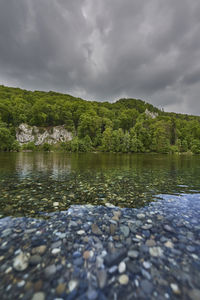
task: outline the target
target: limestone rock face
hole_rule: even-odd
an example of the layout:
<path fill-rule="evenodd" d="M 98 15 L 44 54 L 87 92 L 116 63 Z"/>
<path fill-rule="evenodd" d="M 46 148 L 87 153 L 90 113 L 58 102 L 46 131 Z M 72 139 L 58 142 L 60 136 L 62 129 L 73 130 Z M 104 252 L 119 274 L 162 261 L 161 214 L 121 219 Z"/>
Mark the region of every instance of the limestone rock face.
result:
<path fill-rule="evenodd" d="M 59 142 L 64 142 L 72 140 L 72 133 L 66 130 L 64 126 L 64 125 L 52 127 L 45 128 L 43 127 L 30 126 L 27 124 L 23 123 L 19 125 L 19 126 L 16 130 L 16 138 L 21 145 L 31 142 L 34 142 L 35 145 L 41 145 L 45 143 L 54 144 L 55 144 Z"/>
<path fill-rule="evenodd" d="M 146 115 L 151 118 L 154 119 L 158 116 L 158 113 L 154 112 L 150 112 L 147 108 L 145 111 L 145 113 Z"/>

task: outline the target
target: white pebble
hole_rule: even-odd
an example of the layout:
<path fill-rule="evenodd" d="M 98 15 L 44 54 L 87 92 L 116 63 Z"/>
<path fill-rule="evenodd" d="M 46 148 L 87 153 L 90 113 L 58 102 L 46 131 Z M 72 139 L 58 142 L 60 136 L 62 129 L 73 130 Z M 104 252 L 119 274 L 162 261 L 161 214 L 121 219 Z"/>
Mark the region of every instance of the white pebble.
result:
<path fill-rule="evenodd" d="M 175 294 L 180 294 L 180 290 L 177 284 L 173 283 L 171 283 L 170 286 L 172 290 Z"/>
<path fill-rule="evenodd" d="M 123 261 L 121 262 L 120 263 L 118 267 L 118 272 L 121 274 L 125 272 L 126 270 L 126 265 Z"/>
<path fill-rule="evenodd" d="M 51 253 L 54 255 L 58 255 L 56 254 L 60 253 L 61 249 L 59 248 L 54 248 Z"/>
<path fill-rule="evenodd" d="M 124 274 L 125 275 L 121 275 L 118 280 L 121 285 L 127 285 L 129 281 L 129 277 L 128 276 Z"/>
<path fill-rule="evenodd" d="M 85 233 L 85 231 L 84 230 L 81 230 L 77 231 L 77 234 L 80 235 L 84 235 Z"/>
<path fill-rule="evenodd" d="M 68 285 L 69 289 L 70 293 L 71 292 L 77 287 L 78 283 L 76 280 L 70 280 Z"/>

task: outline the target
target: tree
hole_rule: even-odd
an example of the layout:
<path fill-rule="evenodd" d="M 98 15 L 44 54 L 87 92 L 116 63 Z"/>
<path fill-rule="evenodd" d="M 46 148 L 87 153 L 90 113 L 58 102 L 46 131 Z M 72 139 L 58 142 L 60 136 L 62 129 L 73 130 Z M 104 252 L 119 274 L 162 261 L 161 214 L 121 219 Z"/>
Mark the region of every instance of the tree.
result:
<path fill-rule="evenodd" d="M 12 148 L 12 146 L 14 142 L 14 138 L 11 134 L 9 129 L 5 128 L 2 128 L 1 126 L 0 131 L 0 151 L 10 151 Z"/>
<path fill-rule="evenodd" d="M 102 140 L 102 144 L 101 149 L 104 151 L 112 151 L 113 147 L 112 146 L 112 130 L 111 128 L 107 128 L 103 133 Z"/>

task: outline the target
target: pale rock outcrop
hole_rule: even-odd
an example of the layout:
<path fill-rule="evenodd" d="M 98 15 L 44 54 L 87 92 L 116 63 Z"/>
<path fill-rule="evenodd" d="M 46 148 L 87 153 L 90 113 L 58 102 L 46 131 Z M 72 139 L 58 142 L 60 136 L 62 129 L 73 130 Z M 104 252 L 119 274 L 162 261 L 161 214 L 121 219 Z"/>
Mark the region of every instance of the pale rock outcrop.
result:
<path fill-rule="evenodd" d="M 154 112 L 150 112 L 147 108 L 145 111 L 145 114 L 149 117 L 153 119 L 157 117 L 158 115 L 158 113 Z"/>
<path fill-rule="evenodd" d="M 45 128 L 43 127 L 30 126 L 24 123 L 19 125 L 19 126 L 16 130 L 16 138 L 19 142 L 22 145 L 30 142 L 34 142 L 35 145 L 41 145 L 45 143 L 54 144 L 58 143 L 59 142 L 64 142 L 72 140 L 72 133 L 66 130 L 64 125 L 52 127 Z"/>

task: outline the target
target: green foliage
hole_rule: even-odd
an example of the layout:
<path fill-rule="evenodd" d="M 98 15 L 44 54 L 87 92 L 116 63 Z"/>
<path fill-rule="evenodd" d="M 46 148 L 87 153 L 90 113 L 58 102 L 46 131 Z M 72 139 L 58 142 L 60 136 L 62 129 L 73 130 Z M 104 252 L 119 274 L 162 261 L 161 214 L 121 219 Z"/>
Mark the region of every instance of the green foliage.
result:
<path fill-rule="evenodd" d="M 200 154 L 200 140 L 196 139 L 195 138 L 192 142 L 191 147 L 191 151 L 195 154 Z"/>
<path fill-rule="evenodd" d="M 37 148 L 34 143 L 35 142 L 30 142 L 28 143 L 27 143 L 23 145 L 22 146 L 22 150 L 28 150 L 33 151 L 37 150 Z"/>
<path fill-rule="evenodd" d="M 50 144 L 48 143 L 44 143 L 42 146 L 42 150 L 47 152 L 51 151 L 51 147 L 52 148 Z"/>
<path fill-rule="evenodd" d="M 12 144 L 12 151 L 19 152 L 21 148 L 19 143 L 16 139 Z"/>
<path fill-rule="evenodd" d="M 73 140 L 53 147 L 53 149 L 60 149 L 64 151 L 81 152 L 86 152 L 94 150 L 92 149 L 110 152 L 131 152 L 135 153 L 144 152 L 157 152 L 162 153 L 189 152 L 191 151 L 196 154 L 200 154 L 200 117 L 171 113 L 166 113 L 158 109 L 152 105 L 141 100 L 135 99 L 121 99 L 115 103 L 88 101 L 60 93 L 35 91 L 35 92 L 28 91 L 17 88 L 11 88 L 0 85 L 0 151 L 19 151 L 20 147 L 18 143 L 14 141 L 15 129 L 18 125 L 24 122 L 29 125 L 33 125 L 43 128 L 62 125 L 74 135 Z M 36 150 L 37 148 L 32 141 L 21 148 L 27 150 Z M 49 145 L 44 144 L 40 149 L 48 152 L 51 148 Z"/>
<path fill-rule="evenodd" d="M 170 152 L 173 153 L 178 153 L 179 151 L 178 147 L 175 145 L 171 145 L 170 148 Z"/>
<path fill-rule="evenodd" d="M 0 151 L 8 151 L 12 150 L 12 146 L 14 142 L 14 139 L 10 132 L 10 130 L 6 128 L 2 127 L 0 129 Z"/>

